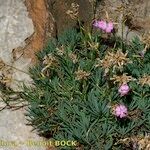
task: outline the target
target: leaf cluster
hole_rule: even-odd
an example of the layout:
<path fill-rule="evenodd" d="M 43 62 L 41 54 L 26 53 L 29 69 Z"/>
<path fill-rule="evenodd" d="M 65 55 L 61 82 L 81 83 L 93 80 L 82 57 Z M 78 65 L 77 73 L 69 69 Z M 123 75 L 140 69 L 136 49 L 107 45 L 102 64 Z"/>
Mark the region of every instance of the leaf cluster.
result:
<path fill-rule="evenodd" d="M 56 40 L 56 39 L 50 41 L 43 51 L 37 54 L 39 62 L 35 67 L 30 70 L 31 75 L 34 81 L 34 88 L 29 88 L 25 87 L 22 97 L 28 101 L 30 105 L 28 109 L 28 120 L 34 128 L 42 135 L 48 138 L 52 138 L 58 140 L 75 140 L 79 142 L 79 147 L 86 150 L 107 149 L 127 149 L 126 144 L 120 144 L 118 141 L 125 138 L 139 135 L 150 132 L 150 87 L 147 85 L 141 86 L 137 81 L 132 81 L 128 84 L 132 90 L 127 96 L 121 97 L 118 92 L 118 85 L 113 83 L 110 79 L 114 74 L 119 75 L 125 73 L 137 79 L 143 76 L 144 74 L 149 75 L 150 73 L 150 54 L 149 49 L 143 58 L 140 57 L 139 52 L 144 49 L 144 46 L 137 37 L 128 45 L 119 39 L 114 38 L 109 38 L 105 39 L 98 35 L 87 33 L 83 31 L 78 32 L 74 29 L 66 31 L 66 32 Z M 109 72 L 110 73 L 104 76 L 104 69 L 101 67 L 96 67 L 97 58 L 102 59 L 104 58 L 108 51 L 115 51 L 123 45 L 123 51 L 128 53 L 128 57 L 133 63 L 125 65 L 122 71 Z M 123 103 L 128 107 L 129 115 L 127 118 L 121 119 L 115 117 L 112 112 L 112 106 L 119 103 Z M 44 67 L 43 58 L 50 53 L 56 59 L 58 63 L 57 65 L 48 67 L 43 74 L 42 70 Z M 82 70 L 91 74 L 84 79 L 77 80 L 75 71 Z M 73 54 L 77 56 L 77 60 L 75 63 L 69 54 Z M 63 45 L 63 53 L 61 56 L 58 52 Z M 67 148 L 59 148 L 61 149 L 68 149 Z"/>

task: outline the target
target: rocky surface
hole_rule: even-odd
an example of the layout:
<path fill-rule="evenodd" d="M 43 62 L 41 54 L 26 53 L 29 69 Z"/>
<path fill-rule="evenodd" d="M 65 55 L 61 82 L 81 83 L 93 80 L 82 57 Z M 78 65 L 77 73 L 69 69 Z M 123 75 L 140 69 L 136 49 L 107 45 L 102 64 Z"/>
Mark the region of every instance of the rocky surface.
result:
<path fill-rule="evenodd" d="M 13 81 L 20 80 L 18 77 L 18 79 L 14 78 L 14 80 L 11 80 L 11 75 L 17 70 L 8 66 L 13 66 L 13 65 L 15 62 L 13 55 L 14 50 L 16 47 L 23 46 L 21 47 L 25 46 L 25 39 L 32 35 L 34 31 L 34 27 L 33 24 L 32 19 L 28 17 L 28 14 L 27 9 L 24 4 L 23 1 L 24 0 L 11 0 L 13 1 L 7 0 L 1 0 L 0 3 L 0 29 L 1 27 L 0 34 L 0 59 L 1 65 L 4 64 L 3 67 L 0 68 L 0 75 L 4 77 L 2 78 L 7 78 L 7 82 L 5 79 L 6 84 L 13 88 L 13 87 L 16 88 L 15 82 Z M 23 74 L 23 76 L 26 76 L 25 78 L 27 79 L 28 77 L 27 76 Z M 20 68 L 20 65 L 17 67 Z M 20 58 L 21 59 L 23 60 L 23 58 Z"/>
<path fill-rule="evenodd" d="M 32 35 L 34 31 L 34 27 L 33 24 L 32 19 L 28 17 L 28 14 L 27 9 L 24 4 L 22 0 L 11 0 L 13 1 L 7 0 L 1 0 L 0 9 L 0 29 L 1 27 L 0 34 L 0 55 L 1 65 L 4 64 L 0 71 L 1 77 L 3 74 L 3 78 L 7 78 L 7 81 L 5 80 L 7 84 L 11 87 L 13 87 L 12 84 L 13 82 L 16 78 L 13 80 L 11 80 L 11 74 L 17 70 L 13 68 L 8 67 L 13 65 L 15 62 L 13 56 L 13 52 L 15 48 L 21 46 L 25 46 L 25 39 Z M 20 64 L 18 67 L 20 68 Z M 23 59 L 23 58 L 19 58 L 21 59 Z M 19 80 L 19 79 L 20 78 L 16 79 Z"/>
<path fill-rule="evenodd" d="M 45 42 L 46 44 L 46 39 L 51 37 L 54 29 L 53 18 L 47 10 L 47 6 L 44 0 L 11 0 L 13 1 L 7 0 L 2 0 L 0 3 L 0 26 L 2 30 L 0 31 L 1 35 L 0 40 L 0 74 L 3 79 L 1 81 L 16 91 L 23 89 L 20 87 L 24 84 L 31 86 L 32 82 L 31 77 L 27 74 L 28 70 L 36 61 L 35 53 L 43 48 Z"/>
<path fill-rule="evenodd" d="M 42 50 L 43 47 L 46 42 L 46 40 L 54 36 L 55 36 L 55 32 L 54 19 L 47 7 L 48 7 L 46 0 L 25 0 L 25 4 L 29 13 L 29 17 L 32 19 L 34 26 L 34 34 L 27 39 L 26 42 L 26 46 L 24 49 L 24 56 L 32 59 L 32 63 L 34 63 L 36 61 L 35 54 L 37 51 Z"/>
<path fill-rule="evenodd" d="M 0 58 L 5 62 L 10 64 L 13 60 L 12 57 L 12 53 L 13 49 L 20 46 L 21 44 L 22 46 L 25 44 L 24 42 L 26 38 L 32 35 L 34 31 L 34 27 L 32 21 L 28 16 L 27 8 L 25 6 L 22 0 L 1 0 L 0 3 L 0 29 L 1 27 L 0 34 Z"/>
<path fill-rule="evenodd" d="M 38 150 L 43 150 L 47 149 L 41 144 L 41 146 L 37 146 L 31 143 L 33 142 L 37 143 L 41 141 L 44 141 L 43 138 L 39 137 L 35 132 L 31 132 L 32 128 L 31 126 L 26 126 L 27 122 L 25 117 L 24 114 L 26 112 L 25 109 L 21 109 L 13 111 L 6 109 L 0 112 L 0 150 Z"/>
<path fill-rule="evenodd" d="M 91 2 L 87 0 L 47 0 L 48 6 L 49 6 L 49 10 L 52 14 L 55 20 L 55 27 L 56 25 L 57 34 L 58 34 L 62 33 L 65 29 L 73 27 L 77 27 L 77 20 L 79 19 L 84 25 L 87 29 L 91 25 L 93 17 L 94 17 L 93 12 L 93 2 Z"/>
<path fill-rule="evenodd" d="M 45 32 L 42 27 L 40 20 L 41 19 L 45 20 L 40 15 L 39 23 L 37 26 L 35 23 L 36 21 L 29 17 L 29 13 L 25 4 L 25 0 L 1 0 L 0 3 L 0 36 L 0 82 L 16 91 L 21 90 L 21 86 L 23 82 L 24 82 L 30 85 L 33 82 L 28 74 L 28 69 L 31 65 L 33 58 L 33 52 L 29 53 L 31 49 L 35 51 L 42 49 L 44 39 L 43 37 Z M 27 122 L 24 113 L 27 111 L 23 108 L 18 110 L 12 111 L 8 109 L 3 109 L 5 110 L 0 111 L 0 150 L 40 150 L 45 149 L 45 147 L 27 146 L 29 140 L 34 141 L 40 141 L 44 140 L 35 133 L 31 131 L 33 127 L 25 125 Z M 0 109 L 6 106 L 0 99 Z M 39 45 L 32 47 L 29 44 L 34 45 L 31 41 L 35 42 L 34 43 L 39 42 Z M 41 11 L 40 7 L 36 5 L 36 7 L 39 7 L 39 13 Z M 28 53 L 30 54 L 25 56 L 24 52 Z M 27 44 L 30 48 L 26 48 Z M 38 16 L 37 10 L 36 12 L 35 12 Z M 30 38 L 30 41 L 27 39 Z M 37 9 L 33 7 L 35 9 Z"/>

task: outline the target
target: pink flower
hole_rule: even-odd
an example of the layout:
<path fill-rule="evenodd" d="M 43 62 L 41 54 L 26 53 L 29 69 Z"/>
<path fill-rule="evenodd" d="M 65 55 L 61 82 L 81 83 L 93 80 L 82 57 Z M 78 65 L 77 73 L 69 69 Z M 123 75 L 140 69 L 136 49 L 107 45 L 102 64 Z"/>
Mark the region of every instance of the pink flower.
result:
<path fill-rule="evenodd" d="M 100 21 L 95 21 L 93 25 L 96 27 L 101 29 L 107 33 L 111 33 L 114 27 L 113 28 L 113 23 L 111 22 L 107 23 L 107 22 L 102 20 Z"/>
<path fill-rule="evenodd" d="M 115 116 L 116 116 L 120 118 L 123 118 L 127 116 L 128 114 L 127 107 L 125 105 L 121 104 L 117 106 L 116 107 L 114 112 Z"/>
<path fill-rule="evenodd" d="M 127 84 L 123 84 L 119 87 L 118 92 L 119 92 L 121 96 L 123 96 L 127 95 L 130 90 L 129 86 Z"/>
<path fill-rule="evenodd" d="M 111 33 L 114 27 L 113 28 L 113 24 L 114 23 L 110 22 L 107 24 L 107 28 L 104 30 L 108 33 Z"/>
<path fill-rule="evenodd" d="M 106 21 L 99 21 L 98 23 L 98 27 L 103 30 L 105 30 L 107 28 L 107 24 Z"/>

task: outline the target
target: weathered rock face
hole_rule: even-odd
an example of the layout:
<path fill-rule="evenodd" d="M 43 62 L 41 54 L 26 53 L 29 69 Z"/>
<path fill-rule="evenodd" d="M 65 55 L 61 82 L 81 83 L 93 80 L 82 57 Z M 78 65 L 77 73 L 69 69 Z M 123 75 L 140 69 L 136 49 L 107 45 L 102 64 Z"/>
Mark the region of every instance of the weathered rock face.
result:
<path fill-rule="evenodd" d="M 1 32 L 0 41 L 0 57 L 1 63 L 0 74 L 4 80 L 5 83 L 10 85 L 11 86 L 12 86 L 12 82 L 17 80 L 11 80 L 11 75 L 17 70 L 11 67 L 15 62 L 14 58 L 13 57 L 13 53 L 15 48 L 20 46 L 24 47 L 25 45 L 25 39 L 32 35 L 34 31 L 34 28 L 32 20 L 28 17 L 28 14 L 27 9 L 23 2 L 23 0 L 11 0 L 13 1 L 7 0 L 2 0 L 0 6 L 0 29 L 1 27 L 0 34 Z M 24 58 L 19 58 L 22 59 Z M 20 64 L 19 67 L 20 69 Z"/>
<path fill-rule="evenodd" d="M 81 22 L 83 22 L 86 27 L 87 27 L 91 24 L 93 17 L 93 3 L 88 1 L 89 0 L 47 0 L 49 6 L 49 10 L 52 14 L 55 20 L 55 24 L 57 29 L 57 33 L 59 34 L 63 32 L 66 29 L 71 27 L 75 27 L 77 24 L 77 18 L 79 18 Z"/>
<path fill-rule="evenodd" d="M 0 112 L 1 123 L 0 121 L 0 132 L 1 130 L 0 139 L 1 141 L 0 150 L 46 150 L 46 147 L 41 145 L 37 146 L 36 143 L 38 144 L 39 142 L 44 143 L 44 139 L 41 137 L 37 136 L 37 133 L 32 131 L 31 133 L 31 130 L 34 129 L 30 126 L 25 125 L 28 123 L 26 120 L 24 113 L 26 113 L 25 109 L 22 109 L 14 111 L 8 110 L 6 109 Z M 31 144 L 34 143 L 36 144 Z"/>
<path fill-rule="evenodd" d="M 0 3 L 0 29 L 1 27 L 0 34 L 0 58 L 5 62 L 10 64 L 13 61 L 12 54 L 13 49 L 20 46 L 20 45 L 24 46 L 25 43 L 24 42 L 26 38 L 32 35 L 34 31 L 34 27 L 32 21 L 28 16 L 27 8 L 25 6 L 22 0 L 17 0 L 13 1 L 7 0 L 1 0 Z"/>
<path fill-rule="evenodd" d="M 43 0 L 11 0 L 13 1 L 7 0 L 2 0 L 0 3 L 0 26 L 2 30 L 0 31 L 1 35 L 0 40 L 0 65 L 1 63 L 0 74 L 2 79 L 1 81 L 14 90 L 21 90 L 21 86 L 23 82 L 27 85 L 31 85 L 32 81 L 28 74 L 28 70 L 31 65 L 35 63 L 35 52 L 36 52 L 42 49 L 47 38 L 52 36 L 54 29 L 54 23 L 52 15 L 48 12 L 47 7 L 47 3 Z"/>
<path fill-rule="evenodd" d="M 26 47 L 36 41 L 41 43 L 38 46 L 32 47 L 32 51 L 40 50 L 43 45 L 44 38 L 45 34 L 42 34 L 45 32 L 44 27 L 45 29 L 44 23 L 41 21 L 38 22 L 33 19 L 29 17 L 29 12 L 28 12 L 23 0 L 0 0 L 0 29 L 1 27 L 0 34 L 0 90 L 2 90 L 1 83 L 3 83 L 12 88 L 12 89 L 17 91 L 22 89 L 20 87 L 24 81 L 28 85 L 32 84 L 32 80 L 28 74 L 28 70 L 35 55 L 36 54 L 32 55 L 33 53 L 26 55 L 27 51 L 29 53 L 31 49 Z M 0 111 L 0 120 L 1 118 L 0 127 L 1 134 L 0 135 L 0 140 L 5 143 L 0 145 L 0 149 L 3 150 L 5 149 L 10 150 L 32 150 L 36 149 L 43 150 L 47 148 L 43 147 L 34 147 L 26 145 L 29 140 L 37 142 L 45 140 L 38 136 L 35 132 L 31 132 L 32 127 L 26 125 L 27 122 L 24 114 L 26 111 L 24 108 L 16 111 L 12 111 L 7 109 Z M 4 97 L 0 91 L 0 105 L 0 109 L 5 108 L 5 105 L 2 98 Z M 39 16 L 38 20 L 42 19 L 45 21 L 43 17 Z M 32 6 L 32 10 L 35 11 L 37 8 Z M 37 12 L 33 12 L 38 14 L 42 12 Z M 29 38 L 31 40 L 25 40 Z M 41 22 L 44 24 L 41 25 Z"/>
<path fill-rule="evenodd" d="M 55 35 L 54 30 L 54 21 L 53 17 L 50 12 L 48 12 L 47 6 L 47 2 L 44 0 L 26 0 L 25 3 L 27 7 L 27 9 L 29 13 L 29 17 L 33 19 L 32 20 L 34 25 L 34 32 L 32 36 L 28 38 L 27 42 L 26 40 L 27 45 L 24 50 L 26 58 L 27 57 L 32 58 L 32 63 L 35 59 L 35 52 L 36 52 L 42 49 L 45 43 L 47 38 L 50 38 Z"/>

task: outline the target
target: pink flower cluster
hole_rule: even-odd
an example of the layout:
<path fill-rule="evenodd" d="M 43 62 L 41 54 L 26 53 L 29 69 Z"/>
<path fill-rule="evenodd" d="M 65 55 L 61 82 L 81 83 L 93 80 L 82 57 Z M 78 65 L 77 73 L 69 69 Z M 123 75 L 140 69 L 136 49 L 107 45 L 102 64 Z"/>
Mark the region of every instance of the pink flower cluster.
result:
<path fill-rule="evenodd" d="M 128 112 L 126 106 L 122 104 L 121 104 L 117 106 L 116 107 L 114 111 L 114 115 L 120 118 L 123 118 L 127 116 L 128 114 Z"/>
<path fill-rule="evenodd" d="M 129 86 L 127 84 L 123 84 L 119 87 L 118 91 L 122 97 L 123 96 L 124 96 L 128 94 L 130 90 Z"/>
<path fill-rule="evenodd" d="M 108 23 L 105 21 L 101 20 L 99 21 L 95 21 L 93 25 L 98 28 L 106 32 L 107 33 L 111 33 L 114 28 L 114 26 L 112 22 L 108 22 Z"/>

